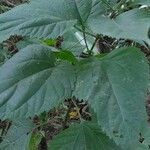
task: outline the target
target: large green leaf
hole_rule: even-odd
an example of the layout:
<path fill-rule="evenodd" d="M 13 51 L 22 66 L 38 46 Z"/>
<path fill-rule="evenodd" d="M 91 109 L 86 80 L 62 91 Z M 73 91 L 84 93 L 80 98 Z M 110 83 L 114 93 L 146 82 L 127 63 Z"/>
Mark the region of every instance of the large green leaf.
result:
<path fill-rule="evenodd" d="M 46 46 L 42 46 L 33 44 L 33 45 L 27 47 L 15 55 L 3 65 L 0 69 L 0 118 L 5 117 L 24 117 L 31 116 L 50 109 L 60 102 L 66 98 L 71 97 L 72 90 L 74 87 L 75 77 L 73 68 L 71 64 L 67 63 L 55 64 L 54 56 L 50 48 Z"/>
<path fill-rule="evenodd" d="M 75 96 L 80 99 L 88 100 L 94 109 L 97 114 L 98 122 L 107 133 L 109 135 L 115 139 L 117 143 L 121 144 L 123 147 L 124 145 L 127 150 L 127 146 L 133 145 L 138 141 L 139 133 L 145 123 L 146 119 L 145 100 L 144 102 L 145 97 L 145 93 L 147 88 L 149 70 L 147 61 L 143 55 L 138 49 L 134 48 L 124 48 L 115 50 L 111 53 L 102 59 L 98 58 L 93 60 L 93 59 L 87 61 L 83 61 L 79 68 L 78 76 L 77 80 L 76 89 L 74 93 Z"/>
<path fill-rule="evenodd" d="M 87 19 L 90 13 L 92 6 L 92 0 L 82 0 L 78 1 L 74 0 L 41 0 L 32 0 L 29 4 L 25 4 L 18 6 L 11 10 L 5 13 L 0 15 L 0 41 L 7 39 L 10 35 L 15 34 L 19 34 L 28 36 L 32 37 L 43 38 L 41 37 L 48 38 L 54 38 L 58 36 L 63 34 L 71 28 L 72 28 L 74 24 L 78 21 L 84 23 Z"/>
<path fill-rule="evenodd" d="M 20 121 L 16 121 L 12 123 L 12 125 L 9 130 L 7 134 L 2 143 L 0 143 L 0 149 L 7 150 L 28 150 L 28 148 L 27 148 L 29 143 L 30 137 L 31 136 L 30 133 L 34 127 L 33 122 L 32 124 L 31 120 L 18 120 Z"/>
<path fill-rule="evenodd" d="M 84 122 L 86 123 L 77 124 L 73 125 L 68 129 L 67 129 L 55 137 L 54 137 L 53 141 L 49 143 L 49 149 L 52 150 L 122 150 L 116 146 L 112 140 L 111 140 L 103 133 L 102 132 L 98 125 L 90 123 Z"/>
<path fill-rule="evenodd" d="M 111 19 L 105 16 L 93 16 L 88 19 L 88 25 L 91 30 L 96 34 L 102 34 L 117 38 L 122 38 L 136 40 L 144 41 L 150 44 L 150 41 L 148 37 L 148 32 L 150 25 L 150 11 L 149 11 L 146 9 L 135 9 L 128 11 L 118 16 L 114 19 Z"/>
<path fill-rule="evenodd" d="M 150 3 L 150 0 L 132 0 L 132 2 L 133 2 L 144 5 L 148 5 L 149 7 Z"/>

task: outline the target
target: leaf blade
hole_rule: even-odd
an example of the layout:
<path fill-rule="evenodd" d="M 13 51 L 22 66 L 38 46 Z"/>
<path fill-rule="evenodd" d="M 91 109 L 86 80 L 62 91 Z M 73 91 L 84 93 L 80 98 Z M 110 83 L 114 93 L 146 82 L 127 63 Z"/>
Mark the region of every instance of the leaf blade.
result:
<path fill-rule="evenodd" d="M 71 97 L 72 90 L 74 87 L 74 79 L 75 81 L 73 66 L 68 63 L 61 63 L 55 66 L 55 59 L 53 53 L 49 47 L 42 46 L 38 45 L 30 45 L 15 55 L 0 68 L 0 96 L 1 94 L 0 102 L 0 106 L 1 118 L 4 117 L 8 118 L 14 117 L 16 118 L 33 116 L 42 112 L 43 111 L 48 110 L 58 104 L 66 98 Z M 60 79 L 63 77 L 63 80 Z"/>
<path fill-rule="evenodd" d="M 146 91 L 147 87 L 149 70 L 147 61 L 143 55 L 138 49 L 134 48 L 124 48 L 116 50 L 101 59 L 91 60 L 83 63 L 79 68 L 78 76 L 76 84 L 76 88 L 73 94 L 79 99 L 88 100 L 90 104 L 93 108 L 97 114 L 97 118 L 99 123 L 108 135 L 112 137 L 119 145 L 120 143 L 123 148 L 126 144 L 126 148 L 131 146 L 138 142 L 139 133 L 145 125 L 146 120 L 146 115 L 145 104 L 144 100 L 146 95 Z"/>
<path fill-rule="evenodd" d="M 49 143 L 49 149 L 54 150 L 71 150 L 69 149 L 76 150 L 99 150 L 100 147 L 101 149 L 102 150 L 120 150 L 120 148 L 114 144 L 114 142 L 108 138 L 105 134 L 102 133 L 98 125 L 90 123 L 85 122 L 77 125 L 77 124 L 72 126 L 68 129 L 64 131 L 55 137 L 52 142 Z"/>

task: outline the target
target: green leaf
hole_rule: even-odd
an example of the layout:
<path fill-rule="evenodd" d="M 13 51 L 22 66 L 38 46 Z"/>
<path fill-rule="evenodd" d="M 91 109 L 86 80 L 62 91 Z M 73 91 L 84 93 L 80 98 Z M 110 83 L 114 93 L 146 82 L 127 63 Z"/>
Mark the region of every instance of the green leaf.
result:
<path fill-rule="evenodd" d="M 52 108 L 58 104 L 65 99 L 70 98 L 72 93 L 72 89 L 74 88 L 75 77 L 73 67 L 72 65 L 66 62 L 55 65 L 55 59 L 54 54 L 51 50 L 50 47 L 38 45 L 33 44 L 25 48 L 15 55 L 3 65 L 0 69 L 0 118 L 4 117 L 7 118 L 14 118 L 12 117 L 19 118 L 23 118 L 37 114 L 40 114 L 41 112 L 46 111 Z"/>
<path fill-rule="evenodd" d="M 42 0 L 44 1 L 38 0 L 34 0 L 29 3 L 30 4 L 25 4 L 18 6 L 11 10 L 5 13 L 0 15 L 0 42 L 6 39 L 11 35 L 16 34 L 24 35 L 32 37 L 41 38 L 55 38 L 60 35 L 60 36 L 64 34 L 66 31 L 70 30 L 77 21 L 84 23 L 87 19 L 90 13 L 92 6 L 92 0 L 82 0 L 78 1 L 72 0 Z"/>
<path fill-rule="evenodd" d="M 119 150 L 121 149 L 117 147 L 114 142 L 107 137 L 101 130 L 97 124 L 90 123 L 84 122 L 86 123 L 77 124 L 73 125 L 68 129 L 57 135 L 49 144 L 49 150 L 87 150 Z"/>
<path fill-rule="evenodd" d="M 148 5 L 149 6 L 150 5 L 150 1 L 148 0 L 135 0 L 131 1 L 133 2 L 144 5 Z"/>
<path fill-rule="evenodd" d="M 78 60 L 76 58 L 70 51 L 65 50 L 61 50 L 57 52 L 55 52 L 55 54 L 57 58 L 62 60 L 66 60 L 72 63 L 72 64 L 76 64 Z"/>
<path fill-rule="evenodd" d="M 0 144 L 0 149 L 7 150 L 28 150 L 27 146 L 28 146 L 30 138 L 30 133 L 34 127 L 33 123 L 29 120 L 20 120 L 13 122 L 5 138 L 4 137 L 4 141 Z"/>
<path fill-rule="evenodd" d="M 41 44 L 41 41 L 37 39 L 33 39 L 25 38 L 24 36 L 23 40 L 20 41 L 16 43 L 17 48 L 20 50 L 30 45 L 35 44 Z"/>
<path fill-rule="evenodd" d="M 38 149 L 38 145 L 39 145 L 43 137 L 43 135 L 39 132 L 33 132 L 30 139 L 29 146 L 29 150 L 37 150 Z"/>
<path fill-rule="evenodd" d="M 76 37 L 76 33 L 78 33 L 77 30 L 74 30 L 70 31 L 64 34 L 63 37 L 64 41 L 62 43 L 62 49 L 66 49 L 70 51 L 76 56 L 78 57 L 85 49 L 86 47 L 81 44 L 81 41 L 83 42 L 83 39 L 79 40 L 81 39 L 79 39 Z"/>
<path fill-rule="evenodd" d="M 42 41 L 42 43 L 47 45 L 50 46 L 55 47 L 55 46 L 57 42 L 57 40 L 55 39 L 46 39 Z"/>
<path fill-rule="evenodd" d="M 138 49 L 130 47 L 130 48 L 115 49 L 113 52 L 102 58 L 97 58 L 89 60 L 83 61 L 81 65 L 79 65 L 78 76 L 76 84 L 76 88 L 73 94 L 79 99 L 88 100 L 91 105 L 97 114 L 97 118 L 99 123 L 105 131 L 110 136 L 119 144 L 123 147 L 126 147 L 126 149 L 138 141 L 139 134 L 142 128 L 144 127 L 146 119 L 145 100 L 145 94 L 147 89 L 149 69 L 147 61 L 143 55 Z"/>
<path fill-rule="evenodd" d="M 123 13 L 115 18 L 116 19 L 111 19 L 105 16 L 101 16 L 95 17 L 93 16 L 88 19 L 88 25 L 91 30 L 96 34 L 102 34 L 113 37 L 118 38 L 122 38 L 135 40 L 139 40 L 147 42 L 149 45 L 150 43 L 150 41 L 148 37 L 148 31 L 150 23 L 150 11 L 149 11 L 146 9 L 134 9 Z"/>

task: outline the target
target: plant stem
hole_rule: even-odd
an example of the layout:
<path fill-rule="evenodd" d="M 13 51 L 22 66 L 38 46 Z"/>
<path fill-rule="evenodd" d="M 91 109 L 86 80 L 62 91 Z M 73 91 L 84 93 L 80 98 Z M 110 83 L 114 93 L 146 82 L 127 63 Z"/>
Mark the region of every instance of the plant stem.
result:
<path fill-rule="evenodd" d="M 115 7 L 114 7 L 116 11 L 118 11 L 122 5 L 127 1 L 125 0 L 121 0 L 118 4 L 117 3 Z"/>
<path fill-rule="evenodd" d="M 80 28 L 76 26 L 74 26 L 78 31 L 83 32 L 86 34 L 96 38 L 97 36 L 89 32 L 85 31 L 84 31 Z"/>
<path fill-rule="evenodd" d="M 74 26 L 77 30 L 83 33 L 83 36 L 84 40 L 87 50 L 88 54 L 91 55 L 92 53 L 92 51 L 96 43 L 96 41 L 97 41 L 99 36 L 97 35 L 95 35 L 91 33 L 85 31 L 85 27 L 83 26 L 82 25 L 82 29 L 81 29 L 76 26 Z M 86 34 L 91 36 L 95 38 L 96 40 L 92 46 L 92 47 L 93 48 L 89 49 L 86 38 Z"/>
<path fill-rule="evenodd" d="M 99 35 L 96 36 L 98 37 L 96 37 L 94 42 L 90 50 L 92 52 L 99 38 Z"/>
<path fill-rule="evenodd" d="M 83 32 L 81 33 L 83 33 L 83 37 L 84 39 L 85 45 L 89 54 L 90 54 L 90 51 L 87 43 L 85 31 L 85 27 L 83 25 L 82 28 Z"/>
<path fill-rule="evenodd" d="M 104 0 L 100 0 L 105 4 L 113 11 L 115 11 L 111 6 L 109 3 Z"/>
<path fill-rule="evenodd" d="M 63 123 L 63 129 L 65 129 L 68 119 L 70 110 L 71 110 L 71 104 L 69 104 L 69 107 L 66 114 L 65 119 Z"/>

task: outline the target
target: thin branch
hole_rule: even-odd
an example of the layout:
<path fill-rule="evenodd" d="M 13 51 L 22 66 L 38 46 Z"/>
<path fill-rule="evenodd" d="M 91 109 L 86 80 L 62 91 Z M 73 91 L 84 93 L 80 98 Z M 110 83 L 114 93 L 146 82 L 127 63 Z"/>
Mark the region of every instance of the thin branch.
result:
<path fill-rule="evenodd" d="M 98 37 L 96 37 L 94 42 L 90 50 L 92 52 L 99 38 L 99 35 L 96 36 Z"/>
<path fill-rule="evenodd" d="M 82 28 L 83 32 L 81 33 L 83 33 L 83 37 L 84 39 L 85 45 L 89 54 L 90 54 L 90 51 L 87 43 L 85 31 L 85 27 L 83 25 Z"/>
<path fill-rule="evenodd" d="M 107 2 L 105 0 L 101 0 L 103 4 L 104 2 L 105 6 L 106 4 L 108 8 L 109 7 L 112 11 L 115 11 L 111 5 Z"/>

